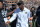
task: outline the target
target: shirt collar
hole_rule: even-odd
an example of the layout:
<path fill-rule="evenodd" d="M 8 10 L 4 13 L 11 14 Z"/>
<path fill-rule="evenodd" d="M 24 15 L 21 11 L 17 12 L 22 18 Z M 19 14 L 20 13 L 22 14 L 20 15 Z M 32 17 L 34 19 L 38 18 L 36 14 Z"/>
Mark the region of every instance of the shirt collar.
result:
<path fill-rule="evenodd" d="M 24 12 L 25 10 L 25 6 L 23 10 Z M 21 12 L 20 8 L 19 9 Z"/>

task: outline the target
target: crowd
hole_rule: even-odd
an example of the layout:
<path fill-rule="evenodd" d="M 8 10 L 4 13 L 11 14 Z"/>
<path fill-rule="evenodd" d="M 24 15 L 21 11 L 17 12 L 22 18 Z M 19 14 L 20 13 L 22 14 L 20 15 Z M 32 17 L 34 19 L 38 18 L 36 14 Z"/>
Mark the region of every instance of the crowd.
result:
<path fill-rule="evenodd" d="M 34 6 L 33 5 L 30 6 L 29 4 L 31 3 L 27 4 L 22 1 L 19 1 L 18 3 L 13 3 L 11 6 L 8 6 L 8 4 L 6 2 L 3 2 L 2 0 L 0 0 L 0 27 L 40 27 L 40 6 L 38 6 L 37 8 Z M 27 9 L 26 6 L 29 5 Z M 32 7 L 31 6 L 32 6 Z M 31 7 L 31 8 L 30 7 Z"/>

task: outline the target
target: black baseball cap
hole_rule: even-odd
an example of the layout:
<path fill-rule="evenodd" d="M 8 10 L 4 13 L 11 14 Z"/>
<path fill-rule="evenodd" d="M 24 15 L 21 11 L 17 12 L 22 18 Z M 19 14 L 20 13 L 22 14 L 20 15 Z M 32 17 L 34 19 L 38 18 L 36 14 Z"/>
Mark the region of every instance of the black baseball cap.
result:
<path fill-rule="evenodd" d="M 20 1 L 16 4 L 19 6 L 22 4 L 24 4 L 24 2 L 22 1 Z"/>

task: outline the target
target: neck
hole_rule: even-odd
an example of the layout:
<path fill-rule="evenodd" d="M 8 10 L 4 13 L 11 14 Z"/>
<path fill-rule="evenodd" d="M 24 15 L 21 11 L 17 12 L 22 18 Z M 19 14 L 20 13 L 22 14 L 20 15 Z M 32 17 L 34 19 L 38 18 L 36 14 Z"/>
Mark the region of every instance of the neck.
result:
<path fill-rule="evenodd" d="M 25 9 L 21 8 L 19 9 L 22 11 Z"/>

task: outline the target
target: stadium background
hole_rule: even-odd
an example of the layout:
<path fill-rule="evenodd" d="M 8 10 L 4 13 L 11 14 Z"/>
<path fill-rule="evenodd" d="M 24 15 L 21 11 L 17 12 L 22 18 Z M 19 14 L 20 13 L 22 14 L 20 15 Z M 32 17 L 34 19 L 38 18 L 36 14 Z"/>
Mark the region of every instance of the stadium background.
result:
<path fill-rule="evenodd" d="M 30 9 L 30 8 L 34 6 L 35 7 L 37 8 L 40 4 L 40 0 L 21 0 L 24 1 L 26 7 Z M 9 2 L 16 2 L 17 4 L 18 1 L 22 1 L 20 0 L 3 0 L 8 2 L 8 4 L 12 4 Z"/>

